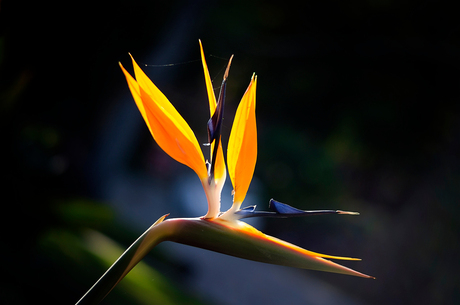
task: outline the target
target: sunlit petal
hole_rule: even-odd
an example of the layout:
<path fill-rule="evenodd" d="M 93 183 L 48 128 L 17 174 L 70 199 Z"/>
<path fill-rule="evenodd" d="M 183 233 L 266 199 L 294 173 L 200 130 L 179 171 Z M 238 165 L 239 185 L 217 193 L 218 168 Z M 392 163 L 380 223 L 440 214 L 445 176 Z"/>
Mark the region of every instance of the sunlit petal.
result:
<path fill-rule="evenodd" d="M 245 197 L 251 181 L 254 172 L 257 156 L 257 134 L 255 113 L 257 77 L 254 75 L 238 107 L 233 124 L 228 145 L 227 160 L 229 175 L 233 185 L 234 191 L 234 203 L 231 210 L 235 211 L 239 208 Z"/>
<path fill-rule="evenodd" d="M 133 59 L 133 64 L 136 77 L 136 80 L 120 65 L 125 76 L 134 99 L 152 135 L 157 143 L 166 153 L 179 162 L 184 164 L 193 169 L 202 180 L 207 178 L 207 171 L 202 152 L 197 140 L 193 132 L 185 121 L 164 95 L 147 77 Z"/>
<path fill-rule="evenodd" d="M 211 116 L 213 115 L 216 108 L 216 100 L 212 83 L 207 65 L 205 58 L 201 40 L 199 41 L 200 45 L 200 49 L 203 68 L 204 69 L 205 81 L 208 97 L 209 101 L 209 105 L 211 114 Z"/>
<path fill-rule="evenodd" d="M 201 40 L 200 41 L 200 50 L 205 79 L 206 88 L 208 96 L 210 112 L 210 118 L 214 115 L 217 105 L 216 99 L 209 72 L 205 58 Z M 216 180 L 223 179 L 225 180 L 226 175 L 226 171 L 223 153 L 222 147 L 221 140 L 219 140 L 219 145 L 216 158 L 214 172 L 214 177 Z M 211 155 L 213 151 L 215 143 L 211 143 Z M 216 181 L 219 185 L 219 182 L 223 184 L 223 181 Z M 210 155 L 211 159 L 214 156 Z"/>

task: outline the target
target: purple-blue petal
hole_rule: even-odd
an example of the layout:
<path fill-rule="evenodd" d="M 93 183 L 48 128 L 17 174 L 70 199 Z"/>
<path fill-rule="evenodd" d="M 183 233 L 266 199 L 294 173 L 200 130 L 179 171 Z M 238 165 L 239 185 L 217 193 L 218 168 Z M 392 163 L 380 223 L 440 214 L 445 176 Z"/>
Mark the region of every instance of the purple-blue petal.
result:
<path fill-rule="evenodd" d="M 301 210 L 275 200 L 271 199 L 269 203 L 269 208 L 273 211 L 255 211 L 256 206 L 251 206 L 241 209 L 234 213 L 240 216 L 240 218 L 261 217 L 275 217 L 279 218 L 298 217 L 313 215 L 328 214 L 339 214 L 342 212 L 338 210 Z"/>

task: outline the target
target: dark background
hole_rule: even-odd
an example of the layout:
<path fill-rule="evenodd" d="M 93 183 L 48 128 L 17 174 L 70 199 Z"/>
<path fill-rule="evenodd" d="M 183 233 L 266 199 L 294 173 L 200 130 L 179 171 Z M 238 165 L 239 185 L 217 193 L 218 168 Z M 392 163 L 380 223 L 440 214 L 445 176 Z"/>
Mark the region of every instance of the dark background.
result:
<path fill-rule="evenodd" d="M 324 283 L 351 298 L 350 304 L 452 304 L 460 302 L 459 276 L 460 124 L 459 110 L 460 34 L 458 10 L 436 1 L 307 1 L 291 3 L 287 1 L 95 1 L 88 3 L 58 1 L 15 1 L 0 2 L 0 85 L 2 145 L 2 288 L 0 294 L 1 304 L 73 304 L 107 268 L 88 246 L 86 236 L 100 232 L 126 247 L 160 216 L 171 211 L 171 217 L 196 217 L 206 213 L 206 202 L 201 201 L 198 214 L 192 214 L 168 193 L 147 200 L 134 190 L 141 185 L 148 189 L 182 188 L 180 175 L 195 175 L 187 168 L 174 162 L 157 148 L 140 118 L 118 64 L 119 60 L 132 72 L 128 51 L 142 64 L 175 66 L 155 66 L 143 68 L 183 115 L 202 143 L 206 142 L 207 101 L 199 54 L 198 38 L 203 42 L 212 78 L 218 87 L 227 58 L 235 54 L 229 78 L 224 135 L 230 130 L 233 114 L 253 72 L 258 74 L 257 109 L 259 151 L 254 180 L 255 200 L 261 210 L 271 197 L 303 209 L 330 208 L 362 212 L 360 217 L 325 217 L 265 221 L 258 227 L 265 232 L 318 252 L 358 257 L 364 261 L 346 265 L 378 278 L 374 281 L 309 271 L 298 271 L 302 277 Z M 137 293 L 117 288 L 106 304 L 172 304 L 196 302 L 225 305 L 225 295 L 238 295 L 238 286 L 253 285 L 235 277 L 236 287 L 221 286 L 221 301 L 188 286 L 198 269 L 188 262 L 171 258 L 167 248 L 158 248 L 145 261 L 164 276 L 164 282 L 152 276 L 148 283 L 159 286 L 168 302 L 155 296 L 146 301 L 132 296 Z M 121 193 L 129 197 L 130 217 L 123 217 L 126 207 L 115 204 Z M 225 272 L 213 280 L 218 283 L 226 276 Z M 284 290 L 271 287 L 282 298 Z M 136 214 L 146 222 L 136 224 Z M 257 296 L 246 303 L 257 304 Z M 330 304 L 320 298 L 318 304 Z"/>

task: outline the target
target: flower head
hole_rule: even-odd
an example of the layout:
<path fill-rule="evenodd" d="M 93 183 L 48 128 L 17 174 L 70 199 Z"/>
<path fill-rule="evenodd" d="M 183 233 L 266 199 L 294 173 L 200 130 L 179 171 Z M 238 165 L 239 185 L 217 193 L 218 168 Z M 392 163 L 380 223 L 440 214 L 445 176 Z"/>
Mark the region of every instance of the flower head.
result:
<path fill-rule="evenodd" d="M 225 181 L 226 171 L 221 138 L 221 126 L 223 115 L 225 99 L 225 93 L 230 66 L 233 56 L 230 59 L 223 78 L 218 99 L 215 96 L 202 45 L 200 40 L 200 49 L 206 88 L 209 101 L 210 117 L 208 124 L 208 136 L 210 152 L 210 160 L 206 161 L 196 138 L 189 126 L 159 89 L 153 84 L 139 67 L 132 57 L 136 80 L 120 65 L 126 77 L 130 89 L 136 103 L 149 129 L 155 140 L 162 149 L 173 158 L 193 169 L 200 179 L 207 197 L 208 205 L 208 213 L 203 217 L 197 219 L 191 227 L 197 227 L 206 222 L 207 232 L 213 231 L 209 227 L 217 226 L 231 230 L 232 234 L 241 234 L 253 242 L 256 240 L 284 250 L 288 249 L 302 256 L 307 256 L 317 263 L 324 264 L 324 258 L 355 260 L 351 258 L 332 256 L 308 251 L 266 235 L 240 220 L 247 217 L 289 217 L 328 213 L 343 214 L 359 214 L 352 212 L 346 212 L 337 210 L 303 211 L 274 200 L 270 200 L 270 207 L 272 211 L 256 211 L 254 206 L 240 209 L 241 205 L 244 200 L 254 173 L 257 156 L 257 134 L 255 110 L 256 106 L 256 98 L 257 78 L 255 74 L 251 77 L 249 85 L 240 102 L 235 115 L 228 143 L 227 158 L 228 171 L 233 187 L 233 206 L 227 211 L 221 214 L 220 207 L 220 198 L 223 185 Z M 190 230 L 175 235 L 171 238 L 177 241 L 223 252 L 216 243 L 204 242 L 206 234 L 193 235 Z M 338 270 L 334 272 L 343 272 L 355 275 L 368 277 L 360 273 L 330 262 Z M 231 255 L 243 256 L 234 248 Z M 281 264 L 293 265 L 286 260 Z M 280 263 L 272 259 L 267 262 Z M 252 257 L 246 252 L 247 258 Z M 265 260 L 258 258 L 259 262 Z M 325 264 L 330 266 L 329 262 Z"/>
<path fill-rule="evenodd" d="M 253 75 L 237 109 L 229 138 L 227 154 L 228 171 L 233 187 L 233 205 L 228 211 L 220 213 L 220 197 L 226 174 L 226 170 L 221 139 L 221 129 L 224 107 L 226 86 L 232 57 L 229 62 L 221 85 L 218 100 L 216 98 L 200 41 L 201 56 L 210 108 L 210 118 L 207 125 L 210 154 L 210 161 L 205 160 L 199 144 L 191 128 L 163 94 L 142 71 L 132 57 L 135 79 L 120 65 L 137 106 L 153 137 L 160 147 L 171 157 L 195 171 L 202 183 L 208 202 L 208 211 L 205 216 L 197 218 L 179 218 L 164 220 L 167 215 L 160 218 L 143 234 L 125 252 L 87 293 L 80 301 L 101 299 L 158 243 L 168 240 L 190 245 L 238 257 L 256 261 L 287 266 L 346 274 L 368 278 L 372 277 L 335 263 L 326 259 L 354 260 L 358 259 L 316 253 L 264 234 L 241 220 L 248 217 L 293 217 L 320 214 L 342 214 L 355 215 L 359 213 L 336 210 L 326 210 L 304 211 L 271 199 L 269 206 L 272 211 L 256 211 L 254 206 L 240 208 L 244 200 L 254 173 L 257 156 L 257 136 L 255 112 L 257 77 Z"/>
<path fill-rule="evenodd" d="M 226 178 L 226 170 L 221 141 L 221 127 L 224 109 L 226 85 L 232 58 L 230 60 L 223 79 L 218 100 L 216 99 L 200 40 L 200 48 L 211 117 L 208 122 L 208 133 L 210 152 L 210 161 L 206 162 L 198 142 L 193 132 L 187 123 L 164 95 L 143 72 L 132 57 L 135 79 L 120 65 L 125 75 L 131 92 L 142 116 L 153 137 L 160 147 L 171 157 L 193 169 L 200 179 L 206 194 L 208 203 L 208 212 L 204 218 L 211 219 L 216 218 L 220 213 L 220 194 Z M 234 188 L 234 203 L 231 211 L 238 210 L 247 192 L 254 171 L 257 152 L 257 141 L 255 117 L 255 96 L 257 79 L 254 74 L 238 108 L 230 136 L 227 157 L 230 177 Z"/>

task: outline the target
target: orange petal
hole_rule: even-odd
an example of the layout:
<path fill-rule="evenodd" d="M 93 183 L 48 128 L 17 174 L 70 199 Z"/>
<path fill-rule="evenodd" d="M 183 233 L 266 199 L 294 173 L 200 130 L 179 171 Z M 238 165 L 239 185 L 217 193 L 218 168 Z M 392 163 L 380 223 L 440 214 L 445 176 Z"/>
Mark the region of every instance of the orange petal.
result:
<path fill-rule="evenodd" d="M 153 84 L 132 58 L 136 80 L 120 65 L 128 83 L 129 87 L 137 106 L 157 144 L 169 155 L 175 160 L 188 166 L 194 170 L 201 179 L 207 179 L 207 171 L 202 152 L 195 135 L 186 122 L 159 89 Z"/>
<path fill-rule="evenodd" d="M 255 113 L 256 93 L 257 78 L 254 74 L 250 83 L 238 107 L 233 124 L 228 145 L 227 160 L 229 175 L 233 185 L 234 191 L 234 202 L 231 210 L 237 210 L 243 201 L 245 197 L 251 181 L 254 172 L 257 156 L 257 134 Z"/>
<path fill-rule="evenodd" d="M 202 63 L 204 72 L 205 80 L 209 103 L 210 113 L 210 117 L 213 116 L 216 109 L 217 104 L 215 95 L 211 80 L 210 75 L 206 62 L 202 45 L 201 40 L 199 40 Z M 218 179 L 225 179 L 226 174 L 226 170 L 225 165 L 223 154 L 221 141 L 219 141 L 219 145 L 217 153 L 216 161 L 214 171 L 214 178 L 216 179 L 216 183 L 219 183 Z M 211 143 L 210 150 L 212 154 L 214 147 L 215 143 Z M 212 155 L 210 157 L 212 159 Z"/>
<path fill-rule="evenodd" d="M 206 62 L 202 45 L 201 40 L 199 40 L 202 63 L 204 71 L 206 87 L 209 100 L 209 104 L 211 115 L 212 116 L 213 115 L 216 108 L 216 100 L 209 72 Z"/>

